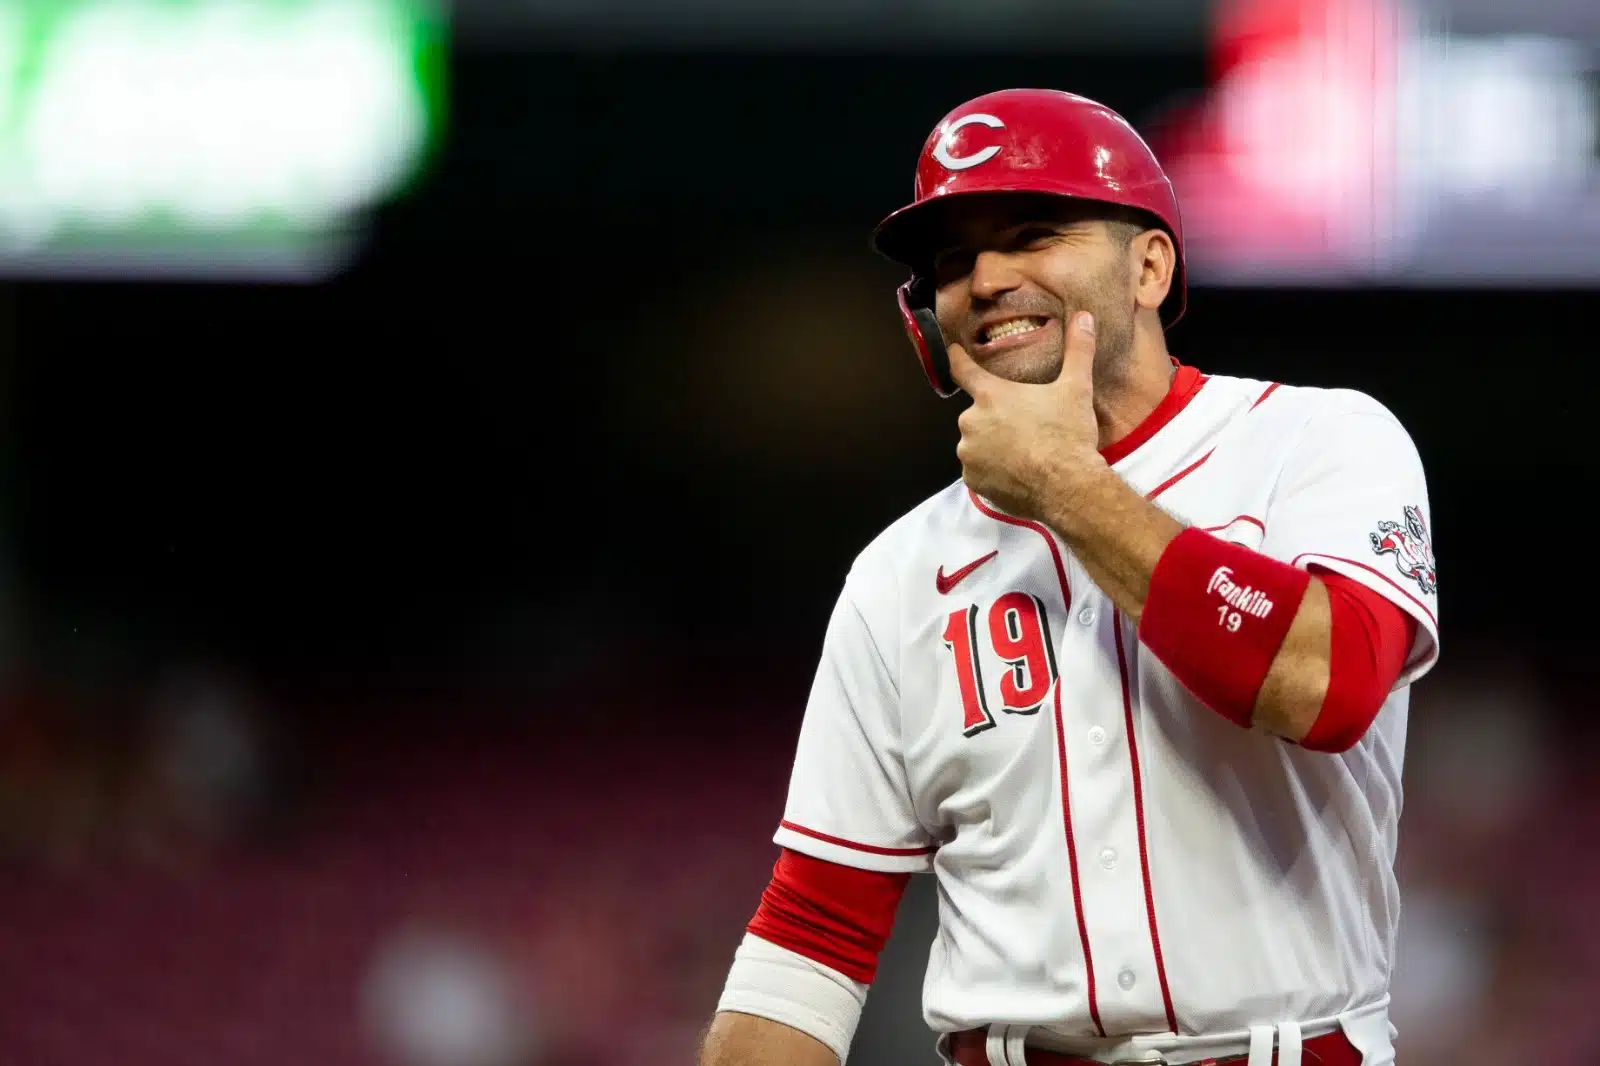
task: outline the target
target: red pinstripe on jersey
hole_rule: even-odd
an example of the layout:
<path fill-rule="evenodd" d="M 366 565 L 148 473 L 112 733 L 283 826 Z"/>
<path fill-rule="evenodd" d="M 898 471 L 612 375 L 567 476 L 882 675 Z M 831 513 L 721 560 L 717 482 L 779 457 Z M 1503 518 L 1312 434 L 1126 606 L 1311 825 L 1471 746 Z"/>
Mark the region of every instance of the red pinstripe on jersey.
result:
<path fill-rule="evenodd" d="M 1207 452 L 1198 459 L 1169 478 L 1147 494 L 1147 499 L 1154 500 L 1202 466 L 1213 454 L 1214 450 Z M 1265 389 L 1251 405 L 1250 411 L 1259 406 L 1280 387 L 1280 383 L 1272 383 Z"/>
<path fill-rule="evenodd" d="M 1061 704 L 1061 684 L 1054 685 L 1054 721 L 1056 733 L 1063 823 L 1066 841 L 1075 912 L 1085 964 L 1087 991 L 1090 1015 L 1100 1036 L 1106 1035 L 1098 1010 L 1094 967 L 1081 896 L 1079 874 L 1072 823 L 1063 716 Z M 997 521 L 1034 531 L 1043 539 L 1050 553 L 1058 580 L 1064 609 L 1070 609 L 1071 593 L 1064 564 L 1053 534 L 1040 524 L 1008 515 L 991 508 L 975 494 L 969 492 L 969 497 L 980 512 Z"/>
<path fill-rule="evenodd" d="M 1199 468 L 1210 458 L 1213 452 L 1209 451 L 1198 459 L 1159 485 L 1146 495 L 1148 500 L 1154 500 Z"/>
<path fill-rule="evenodd" d="M 1132 706 L 1129 661 L 1124 647 L 1123 618 L 1120 611 L 1114 613 L 1114 630 L 1130 759 L 1141 870 L 1144 882 L 1148 924 L 1167 1021 L 1171 1032 L 1178 1032 L 1173 1003 L 1161 948 L 1150 870 L 1140 764 L 1137 742 L 1138 733 Z"/>

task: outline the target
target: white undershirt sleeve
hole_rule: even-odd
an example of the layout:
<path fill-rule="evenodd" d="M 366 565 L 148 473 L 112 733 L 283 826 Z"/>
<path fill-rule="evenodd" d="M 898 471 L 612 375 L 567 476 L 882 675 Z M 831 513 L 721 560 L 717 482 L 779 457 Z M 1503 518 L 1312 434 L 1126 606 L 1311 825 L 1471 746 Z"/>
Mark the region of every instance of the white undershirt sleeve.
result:
<path fill-rule="evenodd" d="M 718 1009 L 766 1018 L 811 1035 L 834 1051 L 842 1064 L 845 1060 L 865 1002 L 868 986 L 853 980 L 838 971 L 748 933 L 736 952 Z"/>

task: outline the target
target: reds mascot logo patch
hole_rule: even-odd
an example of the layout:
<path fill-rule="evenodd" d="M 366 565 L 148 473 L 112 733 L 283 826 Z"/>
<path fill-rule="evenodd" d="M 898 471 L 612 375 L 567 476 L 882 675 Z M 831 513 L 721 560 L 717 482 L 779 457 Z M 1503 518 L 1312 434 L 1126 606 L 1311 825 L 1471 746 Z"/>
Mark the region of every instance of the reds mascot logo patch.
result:
<path fill-rule="evenodd" d="M 1378 524 L 1378 531 L 1369 534 L 1372 547 L 1376 554 L 1394 553 L 1396 566 L 1401 574 L 1416 581 L 1425 593 L 1431 594 L 1437 591 L 1436 566 L 1428 530 L 1419 506 L 1407 506 L 1403 508 L 1404 524 L 1382 519 Z"/>

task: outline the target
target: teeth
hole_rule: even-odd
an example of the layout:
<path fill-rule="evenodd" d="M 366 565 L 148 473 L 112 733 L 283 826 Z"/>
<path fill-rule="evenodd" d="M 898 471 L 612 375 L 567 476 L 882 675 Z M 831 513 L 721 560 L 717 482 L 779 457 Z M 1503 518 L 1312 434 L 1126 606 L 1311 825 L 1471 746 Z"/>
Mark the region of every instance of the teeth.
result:
<path fill-rule="evenodd" d="M 1011 336 L 1035 330 L 1042 327 L 1046 321 L 1042 318 L 1030 316 L 1006 321 L 997 325 L 989 327 L 986 331 L 987 341 L 992 342 Z"/>

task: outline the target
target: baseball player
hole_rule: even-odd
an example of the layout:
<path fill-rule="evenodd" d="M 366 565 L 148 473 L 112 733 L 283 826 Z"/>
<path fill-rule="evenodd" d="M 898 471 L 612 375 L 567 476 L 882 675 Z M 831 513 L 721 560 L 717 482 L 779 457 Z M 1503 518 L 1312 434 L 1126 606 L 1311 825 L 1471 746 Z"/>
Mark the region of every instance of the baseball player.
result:
<path fill-rule="evenodd" d="M 971 397 L 959 419 L 962 478 L 891 525 L 855 560 L 829 624 L 798 744 L 773 878 L 737 952 L 703 1051 L 702 1066 L 842 1062 L 909 874 L 934 873 L 940 914 L 924 985 L 924 1013 L 944 1062 L 969 1066 L 1065 1066 L 1092 1063 L 1382 1064 L 1394 1061 L 1387 1007 L 1399 908 L 1394 863 L 1409 689 L 1438 656 L 1437 590 L 1423 469 L 1409 434 L 1386 408 L 1362 393 L 1207 375 L 1168 356 L 1163 332 L 1185 309 L 1183 238 L 1173 189 L 1144 140 L 1113 110 L 1065 92 L 1014 89 L 977 98 L 953 110 L 928 137 L 918 162 L 914 201 L 877 227 L 874 246 L 913 272 L 898 294 L 907 329 L 934 389 Z"/>

